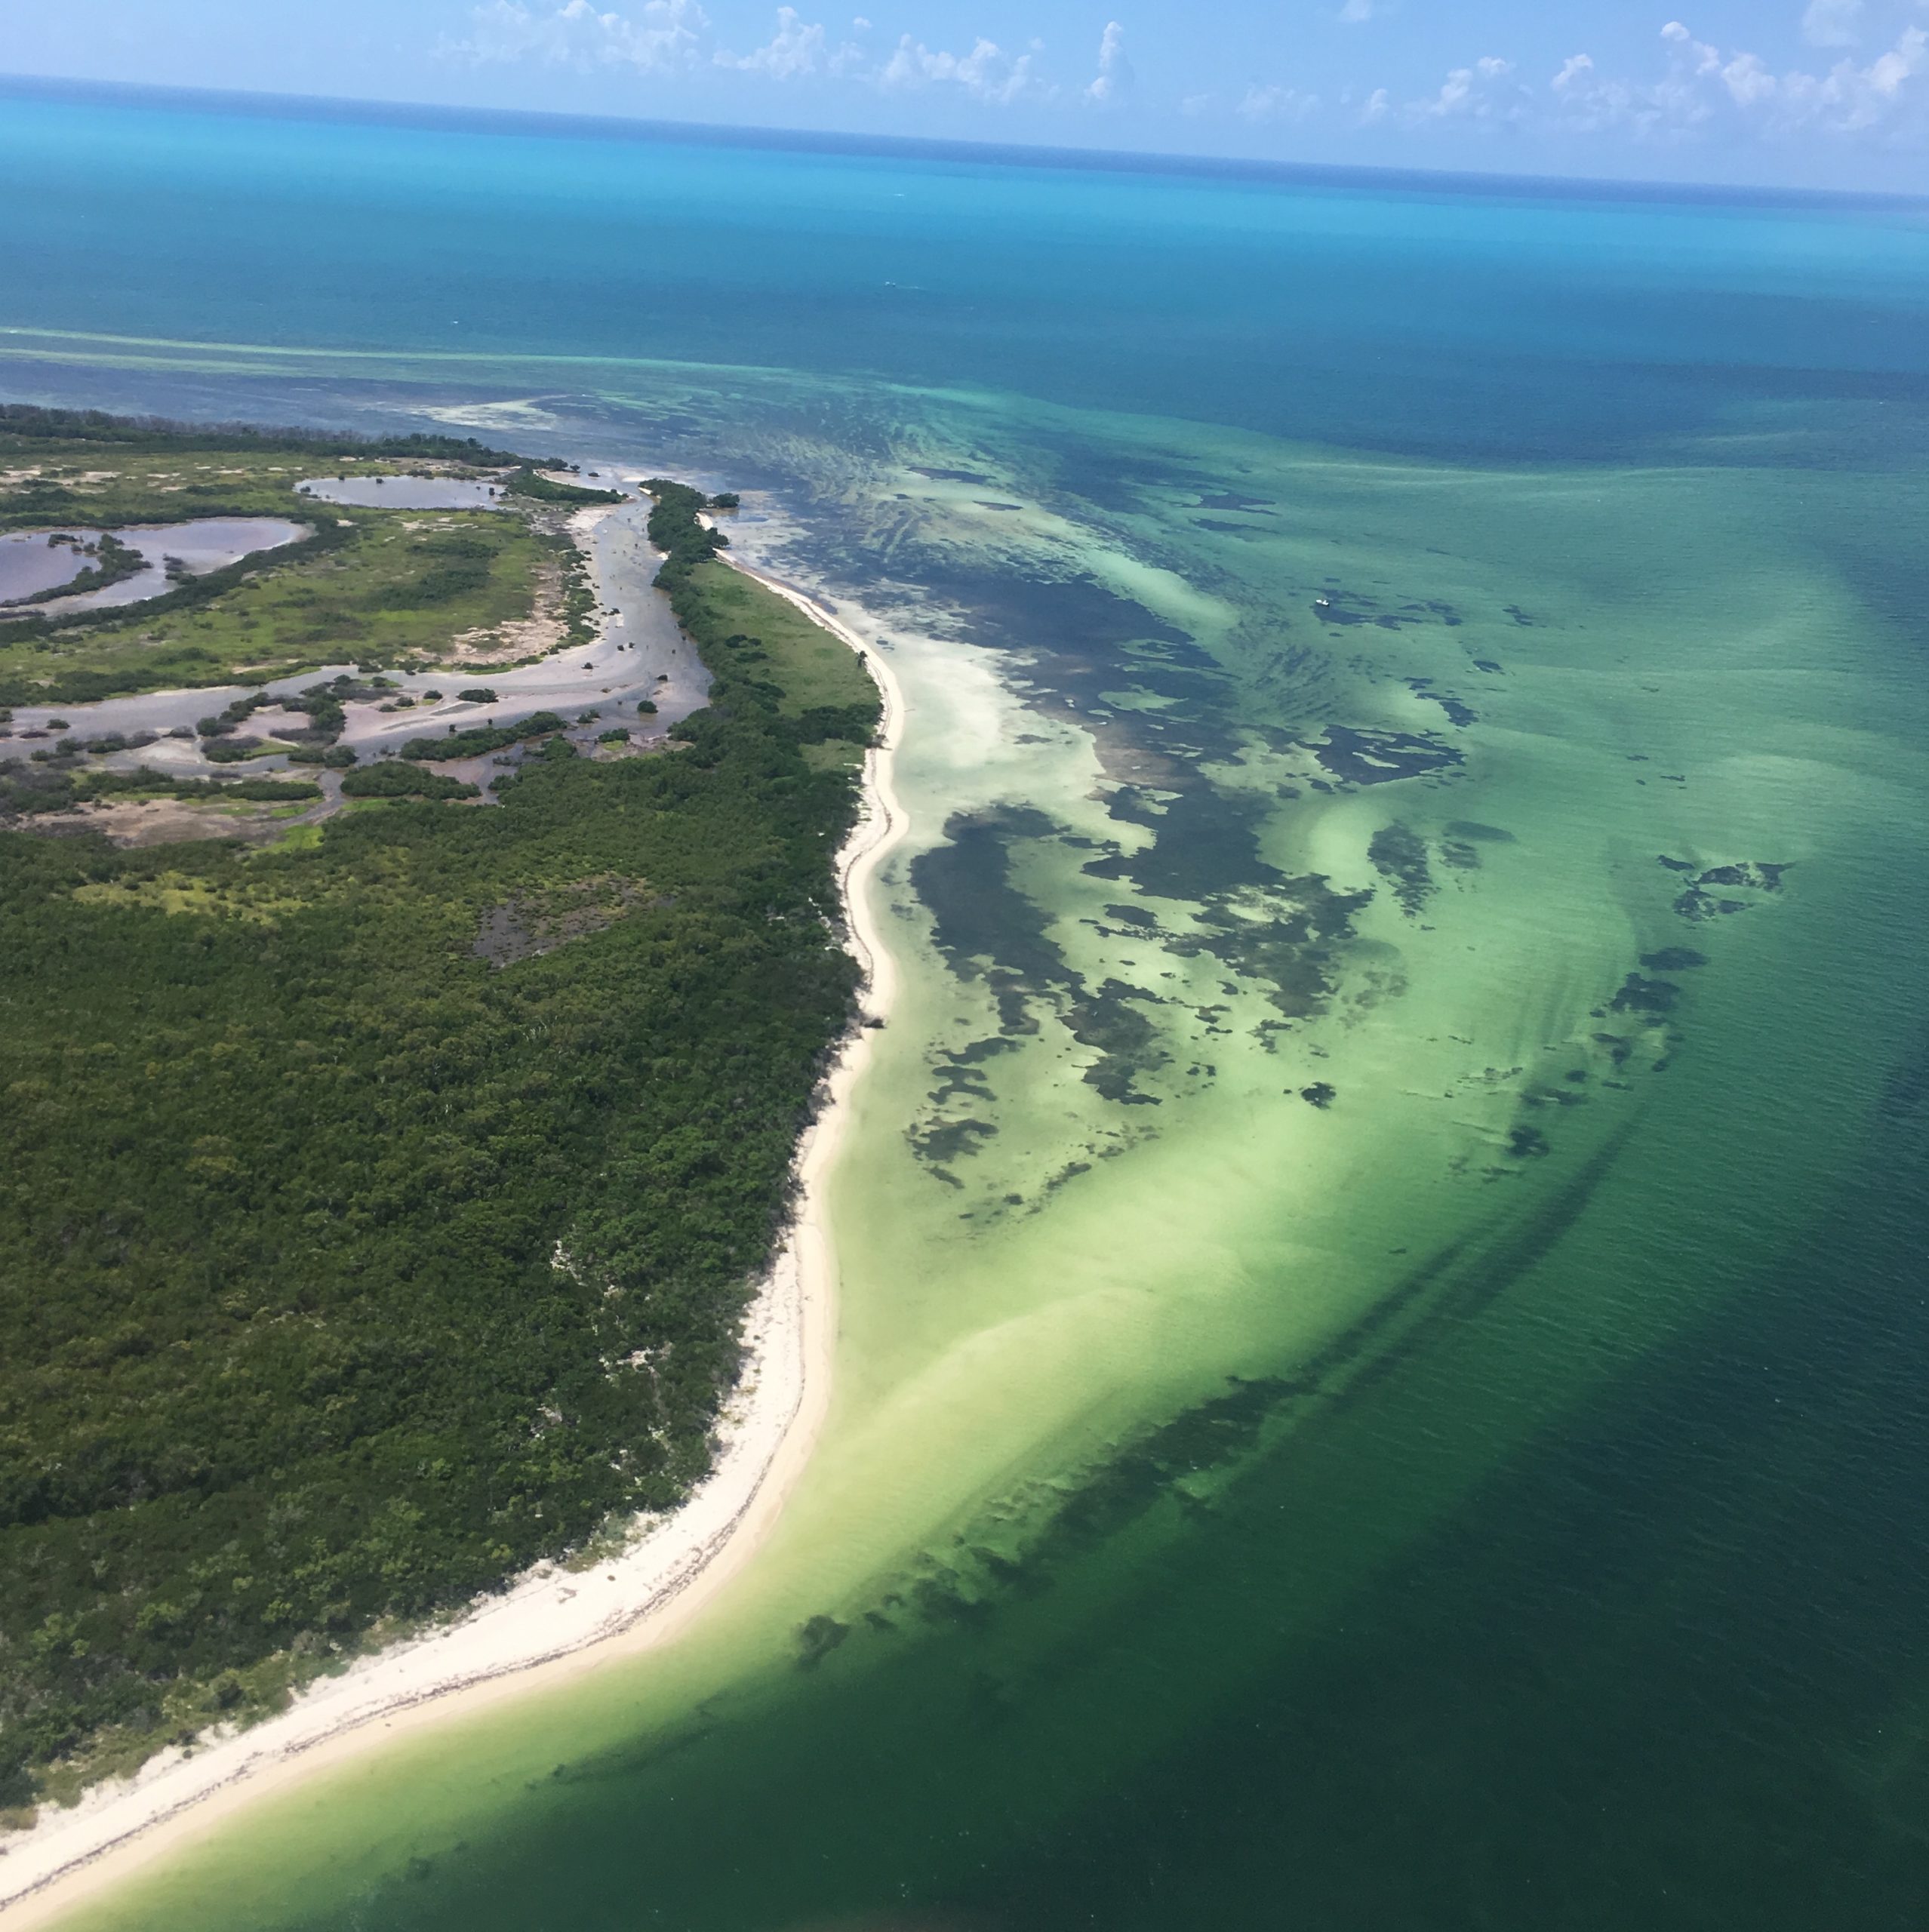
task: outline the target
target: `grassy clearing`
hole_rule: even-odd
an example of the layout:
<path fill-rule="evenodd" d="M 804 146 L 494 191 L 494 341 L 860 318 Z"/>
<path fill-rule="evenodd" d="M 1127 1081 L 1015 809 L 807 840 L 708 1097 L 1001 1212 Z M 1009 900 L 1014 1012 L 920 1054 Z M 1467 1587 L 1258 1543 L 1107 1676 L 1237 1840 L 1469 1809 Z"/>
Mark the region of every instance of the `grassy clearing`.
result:
<path fill-rule="evenodd" d="M 285 515 L 301 503 L 292 488 L 296 481 L 320 472 L 392 473 L 399 466 L 389 460 L 352 463 L 319 455 L 202 453 L 186 450 L 130 451 L 97 446 L 54 443 L 26 452 L 0 452 L 0 530 L 14 530 L 69 522 L 103 524 L 183 520 L 212 515 Z"/>
<path fill-rule="evenodd" d="M 712 623 L 725 632 L 749 635 L 763 651 L 764 674 L 781 688 L 780 715 L 795 717 L 819 708 L 875 704 L 875 688 L 861 660 L 843 641 L 807 616 L 788 601 L 721 561 L 698 565 L 691 577 Z M 758 662 L 753 649 L 737 654 L 745 664 Z"/>
<path fill-rule="evenodd" d="M 295 493 L 295 483 L 318 472 L 398 473 L 405 465 L 281 453 L 122 452 L 54 445 L 0 472 L 0 529 L 175 521 L 217 515 L 282 515 L 315 526 L 331 544 L 327 552 L 279 560 L 271 552 L 218 595 L 169 608 L 143 605 L 75 627 L 0 624 L 0 702 L 82 702 L 110 694 L 283 676 L 332 663 L 444 662 L 464 635 L 525 622 L 574 589 L 563 567 L 574 555 L 554 510 L 408 511 L 318 504 Z"/>
<path fill-rule="evenodd" d="M 688 485 L 658 477 L 643 485 L 655 500 L 648 524 L 651 540 L 665 556 L 656 581 L 669 595 L 676 616 L 712 672 L 712 707 L 725 715 L 746 707 L 761 710 L 797 750 L 805 767 L 814 774 L 854 774 L 874 738 L 881 712 L 878 694 L 861 655 L 786 599 L 717 561 L 729 540 L 702 517 L 705 509 L 734 503 L 735 498 L 709 500 Z M 680 724 L 672 735 L 687 735 Z"/>

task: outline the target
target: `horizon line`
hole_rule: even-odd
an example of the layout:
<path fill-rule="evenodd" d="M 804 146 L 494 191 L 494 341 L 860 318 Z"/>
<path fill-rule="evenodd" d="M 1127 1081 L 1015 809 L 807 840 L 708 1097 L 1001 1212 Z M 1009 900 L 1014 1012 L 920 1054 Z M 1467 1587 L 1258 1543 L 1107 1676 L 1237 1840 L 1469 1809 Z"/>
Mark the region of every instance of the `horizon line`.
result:
<path fill-rule="evenodd" d="M 1646 178 L 1407 167 L 1387 164 L 1279 161 L 1239 156 L 795 128 L 512 107 L 485 106 L 0 72 L 0 95 L 184 107 L 232 115 L 415 127 L 425 130 L 738 147 L 1118 174 L 1164 174 L 1307 186 L 1361 186 L 1491 194 L 1529 190 L 1549 198 L 1719 202 L 1765 206 L 1831 205 L 1921 208 L 1929 194 L 1899 191 L 1660 180 Z"/>

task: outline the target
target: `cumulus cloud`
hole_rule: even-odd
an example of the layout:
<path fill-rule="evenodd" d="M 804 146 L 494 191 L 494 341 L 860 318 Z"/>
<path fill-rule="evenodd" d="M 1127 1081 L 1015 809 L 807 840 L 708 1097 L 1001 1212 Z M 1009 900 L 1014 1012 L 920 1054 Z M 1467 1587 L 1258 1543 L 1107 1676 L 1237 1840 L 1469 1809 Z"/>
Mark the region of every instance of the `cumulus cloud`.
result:
<path fill-rule="evenodd" d="M 1738 104 L 1760 109 L 1772 126 L 1783 130 L 1816 125 L 1841 133 L 1855 133 L 1894 122 L 1906 100 L 1921 100 L 1921 91 L 1909 85 L 1929 67 L 1929 32 L 1912 26 L 1903 30 L 1894 46 L 1863 66 L 1846 58 L 1823 75 L 1796 70 L 1776 75 L 1752 55 L 1739 56 L 1723 70 L 1723 78 Z"/>
<path fill-rule="evenodd" d="M 1318 109 L 1318 97 L 1289 87 L 1276 85 L 1250 86 L 1236 110 L 1243 118 L 1257 123 L 1302 121 Z"/>
<path fill-rule="evenodd" d="M 816 72 L 826 60 L 826 29 L 821 23 L 805 24 L 795 8 L 786 5 L 778 8 L 777 29 L 770 42 L 740 57 L 720 51 L 714 56 L 717 64 L 743 71 L 759 72 L 780 81 Z"/>
<path fill-rule="evenodd" d="M 518 0 L 492 0 L 472 9 L 471 37 L 443 45 L 444 55 L 481 63 L 512 63 L 532 58 L 549 63 L 580 66 L 626 65 L 644 73 L 686 68 L 695 58 L 700 32 L 709 23 L 697 0 L 647 0 L 638 17 L 596 9 L 586 0 L 571 0 L 552 8 L 531 7 Z"/>
<path fill-rule="evenodd" d="M 648 0 L 629 13 L 600 10 L 587 0 L 488 0 L 472 8 L 469 36 L 441 44 L 441 56 L 478 63 L 534 61 L 577 67 L 627 66 L 646 74 L 688 70 L 701 58 L 709 22 L 697 0 Z M 881 63 L 849 38 L 832 46 L 826 25 L 806 20 L 795 5 L 779 5 L 771 39 L 743 54 L 717 48 L 707 57 L 716 66 L 781 83 L 823 75 L 857 78 L 893 92 L 945 85 L 991 105 L 1004 105 L 1025 97 L 1051 98 L 1057 92 L 1036 71 L 1033 53 L 1011 56 L 983 37 L 966 54 L 931 50 L 907 35 Z M 1112 100 L 1129 85 L 1132 71 L 1124 54 L 1121 32 L 1114 23 L 1101 41 L 1099 75 L 1091 92 L 1094 100 Z M 851 23 L 857 33 L 869 30 L 871 22 L 860 14 Z"/>
<path fill-rule="evenodd" d="M 1592 57 L 1581 52 L 1568 57 L 1549 82 L 1554 116 L 1558 125 L 1574 132 L 1600 132 L 1617 128 L 1641 132 L 1654 117 L 1632 86 L 1621 79 L 1599 75 Z"/>
<path fill-rule="evenodd" d="M 1770 99 L 1777 91 L 1777 79 L 1757 55 L 1745 52 L 1737 55 L 1721 68 L 1721 78 L 1732 100 L 1739 106 L 1749 107 Z"/>
<path fill-rule="evenodd" d="M 1451 72 L 1436 96 L 1408 103 L 1402 116 L 1412 126 L 1518 122 L 1572 134 L 1617 133 L 1638 140 L 1663 143 L 1737 135 L 1777 140 L 1801 132 L 1929 143 L 1929 28 L 1904 24 L 1891 45 L 1866 60 L 1846 56 L 1823 72 L 1778 67 L 1752 50 L 1727 48 L 1700 39 L 1683 21 L 1669 20 L 1660 30 L 1660 60 L 1642 75 L 1608 73 L 1587 51 L 1573 54 L 1540 87 L 1521 81 L 1508 63 L 1494 56 Z M 1360 117 L 1367 124 L 1387 117 L 1383 89 L 1369 100 Z M 1860 8 L 1835 8 L 1832 18 L 1836 28 L 1860 17 Z"/>
<path fill-rule="evenodd" d="M 1706 124 L 1723 107 L 1737 112 L 1746 125 L 1774 136 L 1807 128 L 1847 135 L 1875 129 L 1903 132 L 1912 106 L 1918 109 L 1913 131 L 1924 132 L 1920 113 L 1924 90 L 1915 83 L 1929 68 L 1929 32 L 1913 24 L 1903 28 L 1894 45 L 1865 63 L 1846 56 L 1821 74 L 1797 68 L 1779 72 L 1752 51 L 1725 54 L 1713 45 L 1699 42 L 1678 21 L 1663 30 L 1673 58 L 1669 79 L 1651 94 L 1656 123 L 1666 129 Z M 1833 30 L 1848 31 L 1860 9 L 1835 8 L 1828 23 Z"/>
<path fill-rule="evenodd" d="M 995 105 L 1008 105 L 1026 97 L 1048 97 L 1056 91 L 1035 72 L 1032 54 L 1011 57 L 989 39 L 980 38 L 968 55 L 931 51 L 907 33 L 877 74 L 878 84 L 888 91 L 909 91 L 933 85 L 954 86 L 972 97 Z"/>
<path fill-rule="evenodd" d="M 1734 46 L 1701 39 L 1683 20 L 1667 20 L 1650 57 L 1605 65 L 1600 48 L 1577 52 L 1529 79 L 1498 52 L 1452 67 L 1435 91 L 1417 97 L 1363 80 L 1321 98 L 1291 85 L 1241 80 L 1232 90 L 1168 97 L 1166 110 L 1189 117 L 1230 116 L 1256 126 L 1294 124 L 1319 111 L 1363 126 L 1488 133 L 1515 127 L 1660 143 L 1748 138 L 1854 140 L 1929 149 L 1929 0 L 1777 0 L 1784 51 L 1767 42 Z M 845 32 L 805 17 L 809 0 L 776 5 L 768 38 L 743 54 L 718 48 L 701 0 L 469 0 L 466 35 L 438 43 L 442 57 L 475 63 L 513 63 L 658 75 L 690 72 L 702 63 L 772 84 L 844 79 L 895 95 L 941 90 L 996 108 L 1025 101 L 1112 109 L 1140 91 L 1121 23 L 1105 21 L 1089 79 L 1059 89 L 1041 69 L 1041 43 L 1011 51 L 982 35 L 961 52 L 931 48 L 909 35 L 862 46 L 872 23 L 860 14 Z M 1328 18 L 1356 23 L 1384 18 L 1394 0 L 1321 0 Z"/>
<path fill-rule="evenodd" d="M 1813 45 L 1821 47 L 1846 47 L 1857 45 L 1860 38 L 1859 26 L 1866 0 L 1811 0 L 1801 22 L 1804 37 Z"/>
<path fill-rule="evenodd" d="M 1451 70 L 1436 95 L 1410 104 L 1409 118 L 1497 125 L 1520 120 L 1526 112 L 1524 91 L 1513 79 L 1515 63 L 1498 56 L 1485 56 L 1469 66 Z"/>
<path fill-rule="evenodd" d="M 1115 103 L 1131 91 L 1137 76 L 1124 52 L 1123 31 L 1119 22 L 1109 21 L 1103 31 L 1099 50 L 1097 75 L 1085 91 L 1088 100 L 1100 106 Z"/>

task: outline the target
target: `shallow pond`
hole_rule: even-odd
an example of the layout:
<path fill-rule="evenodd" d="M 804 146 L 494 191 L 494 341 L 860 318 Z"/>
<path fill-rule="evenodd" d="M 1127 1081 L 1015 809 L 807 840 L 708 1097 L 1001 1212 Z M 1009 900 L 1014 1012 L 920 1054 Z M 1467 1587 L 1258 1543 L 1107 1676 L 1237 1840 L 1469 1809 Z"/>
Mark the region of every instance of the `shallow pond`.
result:
<path fill-rule="evenodd" d="M 392 475 L 322 477 L 306 479 L 297 485 L 299 492 L 332 503 L 410 509 L 500 509 L 506 506 L 502 485 L 486 480 Z"/>
<path fill-rule="evenodd" d="M 0 605 L 18 603 L 69 582 L 91 560 L 80 552 L 79 543 L 97 542 L 99 531 L 76 530 L 72 531 L 17 533 L 0 535 Z M 55 536 L 70 536 L 78 540 L 75 543 L 55 543 Z"/>
<path fill-rule="evenodd" d="M 139 572 L 100 589 L 40 602 L 33 609 L 50 617 L 137 604 L 163 593 L 169 586 L 167 560 L 175 559 L 188 575 L 198 576 L 229 566 L 251 555 L 285 546 L 308 534 L 308 526 L 285 518 L 221 517 L 198 519 L 175 525 L 129 526 L 113 530 L 110 534 L 140 553 L 146 566 Z M 45 549 L 48 530 L 23 534 L 21 541 Z M 22 589 L 0 589 L 0 596 L 30 595 L 31 585 Z M 70 559 L 74 553 L 63 546 L 47 554 Z M 100 533 L 91 531 L 73 532 L 93 541 Z"/>

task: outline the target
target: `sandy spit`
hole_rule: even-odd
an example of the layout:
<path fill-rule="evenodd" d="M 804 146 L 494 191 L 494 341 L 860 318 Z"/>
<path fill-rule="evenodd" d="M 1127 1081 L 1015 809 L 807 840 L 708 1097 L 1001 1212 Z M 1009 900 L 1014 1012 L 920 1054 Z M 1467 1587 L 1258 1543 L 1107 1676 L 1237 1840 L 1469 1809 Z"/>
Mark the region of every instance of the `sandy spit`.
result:
<path fill-rule="evenodd" d="M 243 1730 L 207 1734 L 191 1753 L 158 1753 L 131 1777 L 95 1786 L 72 1809 L 44 1808 L 34 1829 L 0 1841 L 0 1916 L 9 1932 L 51 1924 L 81 1902 L 210 1832 L 228 1814 L 260 1795 L 493 1703 L 533 1694 L 674 1638 L 744 1566 L 767 1537 L 812 1452 L 828 1404 L 835 1320 L 836 1271 L 826 1223 L 825 1189 L 849 1116 L 848 1096 L 869 1060 L 873 1032 L 861 1025 L 848 1035 L 829 1079 L 826 1103 L 798 1149 L 799 1212 L 746 1321 L 746 1374 L 724 1411 L 714 1471 L 681 1509 L 645 1523 L 621 1555 L 580 1572 L 542 1564 L 452 1624 L 397 1643 L 306 1689 L 287 1710 Z M 866 757 L 861 817 L 838 861 L 850 948 L 864 969 L 863 1017 L 885 1018 L 896 993 L 896 973 L 865 888 L 905 824 L 892 784 L 892 758 L 904 717 L 902 694 L 883 657 L 808 596 L 779 580 L 746 570 L 841 637 L 865 659 L 885 697 L 880 746 Z"/>

